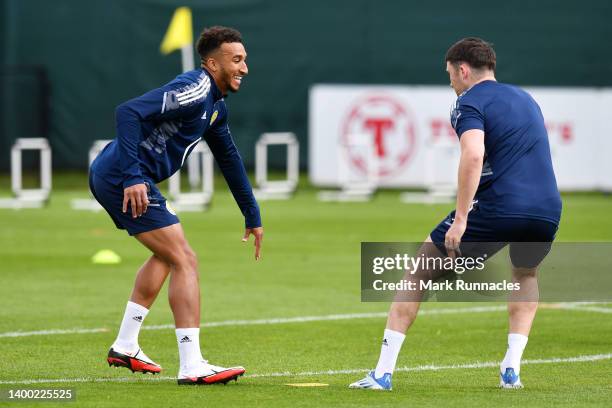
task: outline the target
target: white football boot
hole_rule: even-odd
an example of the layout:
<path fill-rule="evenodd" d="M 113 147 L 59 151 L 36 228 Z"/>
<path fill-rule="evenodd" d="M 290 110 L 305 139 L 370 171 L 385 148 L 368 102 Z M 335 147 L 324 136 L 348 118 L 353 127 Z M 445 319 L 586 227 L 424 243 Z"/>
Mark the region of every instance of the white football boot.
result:
<path fill-rule="evenodd" d="M 349 388 L 358 389 L 386 390 L 392 390 L 392 373 L 385 373 L 382 377 L 378 378 L 375 377 L 375 372 L 376 371 L 372 370 L 362 379 L 349 385 Z"/>
<path fill-rule="evenodd" d="M 226 368 L 209 364 L 207 360 L 202 360 L 199 365 L 193 368 L 185 369 L 182 366 L 178 375 L 178 385 L 203 385 L 219 383 L 227 384 L 230 380 L 236 380 L 245 373 L 245 369 L 241 366 Z"/>
<path fill-rule="evenodd" d="M 505 373 L 500 373 L 500 383 L 499 387 L 507 389 L 518 389 L 523 388 L 519 375 L 515 373 L 514 369 L 509 367 L 510 368 L 506 368 Z"/>

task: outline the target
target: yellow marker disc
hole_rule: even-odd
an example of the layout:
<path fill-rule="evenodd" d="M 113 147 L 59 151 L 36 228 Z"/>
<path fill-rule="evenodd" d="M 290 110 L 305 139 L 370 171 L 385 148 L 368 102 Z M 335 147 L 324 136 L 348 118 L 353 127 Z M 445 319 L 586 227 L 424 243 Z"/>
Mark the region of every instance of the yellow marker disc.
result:
<path fill-rule="evenodd" d="M 121 258 L 118 254 L 113 251 L 108 249 L 104 249 L 99 251 L 93 255 L 91 259 L 92 263 L 97 264 L 117 264 L 121 263 Z"/>
<path fill-rule="evenodd" d="M 284 385 L 295 387 L 322 387 L 329 386 L 329 384 L 321 383 L 295 383 L 291 384 L 286 384 Z"/>

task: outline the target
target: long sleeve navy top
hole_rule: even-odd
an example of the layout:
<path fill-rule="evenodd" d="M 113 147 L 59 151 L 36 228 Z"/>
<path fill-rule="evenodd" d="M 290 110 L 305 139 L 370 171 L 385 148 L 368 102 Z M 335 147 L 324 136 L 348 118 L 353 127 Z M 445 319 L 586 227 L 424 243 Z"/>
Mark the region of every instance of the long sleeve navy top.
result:
<path fill-rule="evenodd" d="M 261 220 L 259 207 L 255 199 L 240 155 L 231 136 L 228 124 L 228 112 L 223 96 L 206 70 L 199 69 L 181 74 L 169 83 L 119 105 L 116 110 L 116 124 L 117 136 L 98 156 L 91 167 L 91 171 L 110 182 L 124 188 L 144 182 L 145 178 L 157 183 L 168 178 L 181 168 L 189 154 L 200 140 L 204 139 L 212 152 L 244 217 L 246 228 L 261 227 Z"/>

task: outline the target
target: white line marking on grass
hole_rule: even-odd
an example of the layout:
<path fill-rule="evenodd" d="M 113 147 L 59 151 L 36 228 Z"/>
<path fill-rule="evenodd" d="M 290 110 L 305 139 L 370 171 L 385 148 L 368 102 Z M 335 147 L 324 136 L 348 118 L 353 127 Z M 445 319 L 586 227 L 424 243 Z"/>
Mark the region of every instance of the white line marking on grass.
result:
<path fill-rule="evenodd" d="M 203 323 L 200 327 L 205 328 L 229 326 L 267 325 L 311 322 L 345 320 L 375 318 L 382 318 L 387 316 L 387 312 L 377 312 L 373 313 L 364 313 L 338 314 L 314 316 L 303 316 L 283 318 L 272 318 L 248 320 L 231 320 Z M 93 328 L 89 329 L 77 328 L 72 329 L 53 329 L 23 332 L 19 331 L 0 333 L 0 338 L 11 337 L 26 337 L 44 335 L 83 334 L 106 332 L 111 331 L 107 328 Z M 498 312 L 507 310 L 505 306 L 489 306 L 452 308 L 426 309 L 419 311 L 419 316 L 434 315 Z M 571 302 L 567 303 L 555 303 L 551 304 L 543 303 L 539 306 L 544 309 L 559 309 L 581 311 L 587 311 L 605 313 L 612 313 L 612 308 L 590 306 L 591 302 Z M 165 324 L 163 325 L 155 325 L 143 326 L 141 330 L 163 330 L 176 328 L 173 324 Z"/>
<path fill-rule="evenodd" d="M 580 306 L 572 309 L 576 310 L 585 311 L 589 311 L 601 313 L 612 313 L 612 308 L 599 307 L 585 306 Z"/>
<path fill-rule="evenodd" d="M 303 316 L 283 318 L 273 318 L 249 320 L 230 320 L 214 322 L 208 322 L 201 325 L 203 328 L 231 326 L 266 325 L 310 322 L 344 320 L 375 318 L 387 317 L 387 312 L 377 312 L 375 313 L 362 313 L 340 314 L 313 316 Z M 100 328 L 86 329 L 77 328 L 73 329 L 57 329 L 22 332 L 10 332 L 0 333 L 0 338 L 5 337 L 26 337 L 42 335 L 77 334 L 108 332 L 109 328 Z M 456 308 L 430 309 L 426 309 L 419 312 L 419 315 L 429 315 L 452 314 L 494 312 L 506 310 L 506 306 L 486 306 L 484 307 Z M 141 330 L 162 330 L 175 328 L 174 324 L 166 324 L 164 325 L 157 325 L 143 326 Z"/>
<path fill-rule="evenodd" d="M 77 329 L 53 329 L 36 331 L 22 332 L 8 332 L 0 333 L 0 337 L 26 337 L 44 335 L 76 334 L 83 334 L 104 332 L 108 332 L 110 329 L 106 328 L 80 329 L 76 328 Z"/>
<path fill-rule="evenodd" d="M 376 318 L 380 318 L 387 317 L 387 312 L 376 312 L 372 313 L 363 313 L 341 314 L 314 316 L 303 316 L 284 318 L 273 318 L 249 320 L 231 320 L 215 322 L 202 323 L 201 327 L 206 328 L 210 327 L 233 326 L 264 325 L 312 322 Z M 503 311 L 506 310 L 506 306 L 488 306 L 484 307 L 458 308 L 432 309 L 426 309 L 419 312 L 419 315 L 459 314 L 466 313 L 479 313 Z M 142 326 L 144 330 L 174 329 L 175 325 Z"/>
<path fill-rule="evenodd" d="M 607 303 L 587 302 L 578 302 L 574 303 L 566 303 L 562 304 L 561 308 L 569 310 L 588 311 L 602 313 L 606 313 L 608 314 L 612 313 L 612 308 L 602 307 L 596 306 L 594 305 L 601 304 L 605 304 Z"/>
<path fill-rule="evenodd" d="M 22 385 L 46 383 L 81 383 L 90 382 L 94 383 L 109 382 L 135 382 L 158 381 L 176 381 L 176 377 L 160 376 L 148 376 L 145 378 L 133 377 L 109 378 L 90 378 L 86 377 L 78 378 L 36 379 L 8 381 L 0 381 L 0 385 Z M 499 361 L 491 361 L 489 362 L 479 362 L 463 364 L 447 365 L 436 365 L 434 364 L 411 367 L 399 367 L 394 371 L 409 372 L 436 371 L 445 370 L 490 368 L 499 366 Z M 296 372 L 298 373 L 286 372 L 258 373 L 244 376 L 250 378 L 291 377 L 303 377 L 327 375 L 356 374 L 367 372 L 369 369 L 359 369 L 331 370 Z M 540 359 L 522 360 L 521 365 L 530 365 L 564 363 L 572 363 L 591 362 L 612 359 L 612 353 L 604 353 L 606 354 L 585 355 L 570 357 L 557 357 L 545 359 Z"/>
<path fill-rule="evenodd" d="M 139 378 L 135 376 L 136 378 L 125 377 L 111 378 L 92 378 L 88 377 L 74 378 L 41 379 L 37 379 L 16 381 L 0 381 L 0 385 L 28 385 L 35 384 L 58 383 L 85 383 L 89 382 L 96 383 L 104 383 L 108 382 L 113 383 L 120 383 L 124 382 L 128 383 L 152 381 L 167 381 L 172 380 L 176 381 L 176 377 L 160 376 L 148 376 L 144 378 Z"/>
<path fill-rule="evenodd" d="M 395 371 L 407 372 L 430 371 L 434 371 L 456 369 L 473 369 L 494 367 L 498 367 L 500 363 L 498 360 L 494 362 L 480 362 L 464 364 L 448 365 L 424 365 L 412 367 L 397 367 Z M 246 375 L 246 377 L 256 378 L 259 377 L 278 377 L 293 376 L 297 377 L 304 376 L 332 375 L 347 374 L 367 373 L 370 369 L 348 369 L 345 370 L 312 371 L 308 372 L 292 373 L 288 372 L 266 373 Z M 570 363 L 587 362 L 612 359 L 612 352 L 607 354 L 587 355 L 565 358 L 535 359 L 521 361 L 521 365 L 532 364 Z"/>

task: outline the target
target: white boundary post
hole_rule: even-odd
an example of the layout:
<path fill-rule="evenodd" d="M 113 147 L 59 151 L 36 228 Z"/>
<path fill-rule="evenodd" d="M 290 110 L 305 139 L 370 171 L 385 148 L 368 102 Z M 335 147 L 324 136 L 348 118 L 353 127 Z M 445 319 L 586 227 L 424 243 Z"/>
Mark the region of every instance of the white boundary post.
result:
<path fill-rule="evenodd" d="M 214 191 L 214 160 L 212 154 L 205 142 L 201 141 L 194 148 L 189 156 L 199 155 L 197 163 L 200 165 L 200 177 L 202 190 L 185 193 L 181 192 L 180 184 L 181 171 L 180 169 L 171 176 L 168 181 L 169 195 L 173 205 L 177 210 L 188 211 L 200 211 L 206 209 L 212 198 Z"/>
<path fill-rule="evenodd" d="M 71 200 L 71 208 L 77 210 L 83 210 L 98 211 L 102 210 L 101 205 L 95 200 L 90 192 L 90 198 L 78 198 Z M 92 145 L 88 153 L 88 163 L 90 167 L 92 163 L 98 155 L 106 146 L 111 140 L 102 139 L 104 140 L 95 140 Z"/>
<path fill-rule="evenodd" d="M 52 188 L 52 176 L 51 149 L 47 139 L 43 138 L 17 138 L 11 149 L 11 187 L 15 198 L 0 199 L 0 207 L 7 208 L 39 208 L 43 206 L 48 199 Z M 40 151 L 40 179 L 41 183 L 40 188 L 32 189 L 23 189 L 23 178 L 22 155 L 23 150 L 36 150 Z"/>
<path fill-rule="evenodd" d="M 280 132 L 276 133 L 263 133 L 256 144 L 255 170 L 258 189 L 253 192 L 258 199 L 289 199 L 297 187 L 299 175 L 299 143 L 294 133 L 290 132 Z M 276 180 L 272 181 L 268 179 L 268 147 L 271 145 L 287 145 L 287 176 L 285 180 Z"/>

